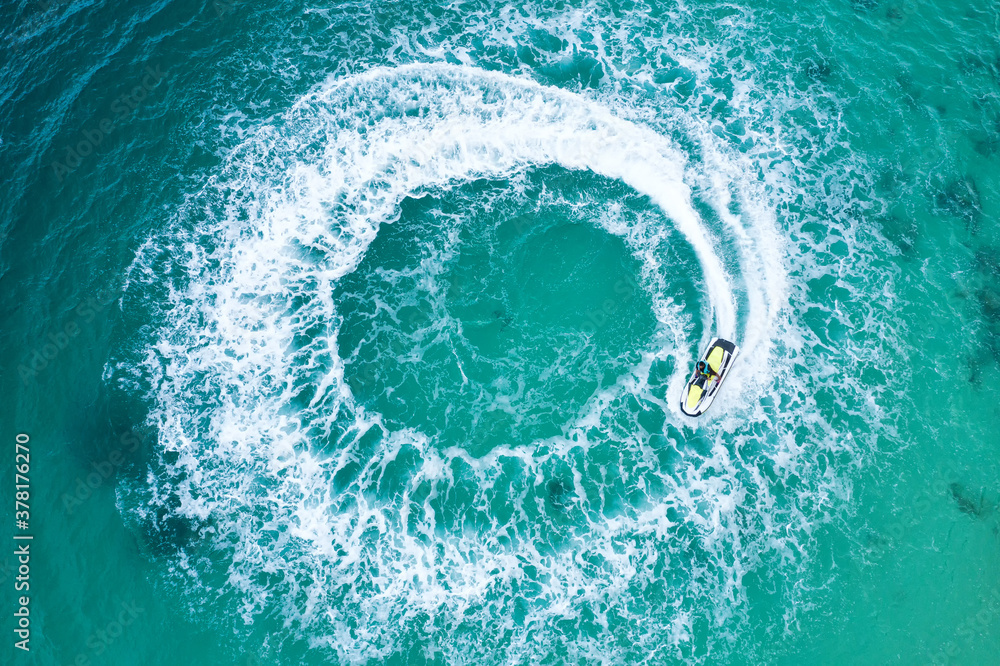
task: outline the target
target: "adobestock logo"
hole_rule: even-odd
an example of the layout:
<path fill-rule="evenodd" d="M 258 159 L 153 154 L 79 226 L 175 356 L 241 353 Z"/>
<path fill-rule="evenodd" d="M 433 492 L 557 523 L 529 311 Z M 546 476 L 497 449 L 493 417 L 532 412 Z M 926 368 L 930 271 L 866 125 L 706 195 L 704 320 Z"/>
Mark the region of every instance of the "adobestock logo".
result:
<path fill-rule="evenodd" d="M 83 330 L 81 324 L 91 324 L 105 308 L 116 300 L 117 296 L 99 298 L 91 297 L 77 306 L 74 311 L 74 317 L 58 328 L 49 331 L 36 343 L 25 362 L 18 365 L 17 371 L 23 384 L 27 385 L 49 367 Z"/>
<path fill-rule="evenodd" d="M 111 619 L 107 623 L 99 624 L 97 629 L 89 635 L 85 642 L 86 650 L 78 652 L 69 664 L 73 666 L 95 666 L 106 661 L 100 658 L 122 637 L 128 627 L 132 626 L 146 611 L 134 601 L 120 602 L 112 611 Z"/>
<path fill-rule="evenodd" d="M 56 6 L 65 4 L 68 5 L 71 0 L 39 0 L 35 4 L 39 7 L 44 11 L 47 11 Z"/>
<path fill-rule="evenodd" d="M 97 123 L 81 132 L 83 138 L 73 146 L 67 146 L 62 161 L 57 160 L 52 162 L 51 167 L 57 179 L 62 182 L 66 175 L 78 168 L 84 159 L 88 156 L 122 123 L 131 119 L 134 112 L 140 105 L 168 74 L 158 66 L 146 66 L 139 83 L 128 92 L 119 96 L 110 106 L 110 110 L 114 115 L 103 118 Z"/>
<path fill-rule="evenodd" d="M 212 6 L 216 13 L 217 17 L 222 18 L 234 12 L 237 4 L 237 0 L 213 0 Z"/>
<path fill-rule="evenodd" d="M 147 431 L 139 431 L 131 430 L 121 434 L 118 439 L 120 447 L 112 450 L 106 457 L 99 461 L 92 462 L 89 473 L 77 477 L 72 487 L 62 494 L 61 500 L 63 508 L 67 515 L 71 515 L 85 502 L 94 496 L 95 492 L 105 484 L 114 478 L 127 462 L 131 454 L 135 453 L 148 440 L 154 440 L 154 433 Z"/>

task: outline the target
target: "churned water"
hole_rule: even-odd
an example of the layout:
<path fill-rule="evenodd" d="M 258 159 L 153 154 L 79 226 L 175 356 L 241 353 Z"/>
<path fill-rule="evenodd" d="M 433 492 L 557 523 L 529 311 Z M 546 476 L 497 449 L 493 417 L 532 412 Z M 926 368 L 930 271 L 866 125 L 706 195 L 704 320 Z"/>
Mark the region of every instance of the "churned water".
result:
<path fill-rule="evenodd" d="M 6 554 L 1 556 L 5 664 L 992 664 L 1000 649 L 1000 7 L 995 0 L 861 0 L 726 2 L 163 2 L 135 5 L 86 0 L 9 1 L 0 8 L 0 314 Z M 681 415 L 678 396 L 696 357 L 715 335 L 734 340 L 743 350 L 715 405 L 698 420 Z M 30 652 L 19 648 L 18 547 L 30 531 Z M 30 528 L 15 523 L 15 446 L 19 433 L 30 449 Z"/>

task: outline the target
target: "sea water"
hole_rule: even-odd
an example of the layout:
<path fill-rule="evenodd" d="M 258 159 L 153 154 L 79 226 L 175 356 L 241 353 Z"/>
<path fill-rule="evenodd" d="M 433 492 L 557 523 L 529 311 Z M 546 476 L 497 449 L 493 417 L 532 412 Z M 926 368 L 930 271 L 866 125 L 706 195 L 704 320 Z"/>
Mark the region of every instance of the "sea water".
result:
<path fill-rule="evenodd" d="M 4 663 L 209 664 L 858 664 L 991 663 L 1000 648 L 1000 490 L 998 486 L 1000 323 L 1000 6 L 990 1 L 839 0 L 816 3 L 455 2 L 250 3 L 232 0 L 148 4 L 17 0 L 0 7 L 0 240 L 0 291 L 6 544 L 0 563 L 5 614 Z M 16 648 L 15 456 L 16 435 L 31 438 L 30 652 Z M 697 357 L 716 335 L 740 344 L 741 354 L 710 412 L 696 420 L 680 413 L 679 394 Z"/>

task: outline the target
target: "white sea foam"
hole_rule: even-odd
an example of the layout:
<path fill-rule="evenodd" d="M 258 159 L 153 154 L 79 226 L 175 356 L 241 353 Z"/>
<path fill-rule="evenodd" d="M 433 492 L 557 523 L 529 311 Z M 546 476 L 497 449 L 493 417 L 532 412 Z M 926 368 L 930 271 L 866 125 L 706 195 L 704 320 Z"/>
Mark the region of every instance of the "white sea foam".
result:
<path fill-rule="evenodd" d="M 193 200 L 185 214 L 216 221 L 165 243 L 151 243 L 137 259 L 130 279 L 161 269 L 163 246 L 180 253 L 161 332 L 142 359 L 161 450 L 146 485 L 123 499 L 124 508 L 149 522 L 143 503 L 159 504 L 194 525 L 225 555 L 224 584 L 239 593 L 246 622 L 279 605 L 290 632 L 350 663 L 388 657 L 405 647 L 407 630 L 424 635 L 429 651 L 444 650 L 450 663 L 472 662 L 498 648 L 515 664 L 561 648 L 570 659 L 615 662 L 641 651 L 675 654 L 692 640 L 702 601 L 712 600 L 711 622 L 723 624 L 741 603 L 741 578 L 771 552 L 796 561 L 802 548 L 780 524 L 771 477 L 794 475 L 803 444 L 757 403 L 773 379 L 773 348 L 795 346 L 795 327 L 783 310 L 789 298 L 786 246 L 769 201 L 741 159 L 693 117 L 682 123 L 702 152 L 696 165 L 669 138 L 586 97 L 503 74 L 462 66 L 436 64 L 383 68 L 322 84 L 236 151 L 224 175 Z M 701 266 L 703 340 L 690 341 L 691 323 L 671 299 L 669 279 L 659 267 L 662 229 L 624 225 L 612 215 L 594 221 L 625 240 L 642 265 L 658 327 L 636 367 L 594 395 L 579 415 L 568 414 L 564 435 L 520 446 L 500 446 L 478 458 L 415 428 L 390 429 L 352 396 L 338 345 L 337 283 L 357 268 L 381 226 L 396 219 L 403 199 L 485 178 L 507 178 L 549 164 L 621 181 L 653 202 L 692 248 Z M 714 333 L 737 340 L 745 353 L 705 433 L 679 414 L 675 404 L 692 357 Z M 666 422 L 656 433 L 647 430 L 624 405 L 632 397 L 659 410 Z M 651 367 L 675 359 L 665 398 L 651 388 Z M 838 438 L 822 415 L 806 409 L 802 427 Z M 573 646 L 558 638 L 562 620 L 587 626 Z M 634 644 L 625 650 L 609 638 L 616 623 L 634 630 Z M 820 504 L 847 491 L 835 480 L 810 495 Z M 451 248 L 413 273 L 432 282 Z M 709 224 L 695 212 L 696 196 L 713 208 L 719 223 Z M 663 602 L 638 613 L 634 604 L 649 595 L 653 585 Z M 181 566 L 210 588 L 205 563 Z M 772 447 L 761 463 L 739 447 Z M 708 447 L 700 453 L 685 448 L 684 438 Z"/>

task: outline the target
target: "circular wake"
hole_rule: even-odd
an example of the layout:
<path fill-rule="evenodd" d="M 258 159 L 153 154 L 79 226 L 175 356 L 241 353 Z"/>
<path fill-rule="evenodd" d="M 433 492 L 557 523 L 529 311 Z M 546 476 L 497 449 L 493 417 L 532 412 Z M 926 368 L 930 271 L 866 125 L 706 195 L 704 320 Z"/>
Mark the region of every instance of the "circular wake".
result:
<path fill-rule="evenodd" d="M 129 280 L 155 293 L 157 275 L 169 275 L 157 338 L 129 370 L 149 383 L 150 419 L 159 432 L 159 452 L 148 479 L 123 492 L 123 509 L 174 553 L 187 587 L 237 590 L 243 620 L 276 613 L 292 636 L 308 630 L 313 647 L 334 651 L 343 662 L 389 657 L 418 642 L 431 656 L 445 649 L 448 663 L 475 662 L 502 649 L 516 663 L 557 649 L 580 659 L 617 659 L 688 642 L 700 603 L 710 601 L 719 622 L 767 540 L 755 532 L 778 512 L 755 470 L 680 415 L 675 403 L 694 356 L 715 335 L 734 339 L 745 351 L 709 423 L 768 419 L 755 406 L 769 372 L 771 341 L 785 297 L 786 281 L 774 218 L 713 134 L 685 137 L 699 152 L 683 154 L 671 139 L 580 96 L 498 73 L 448 65 L 415 65 L 370 72 L 323 85 L 246 142 L 219 179 L 185 205 L 173 240 L 151 239 L 134 264 Z M 631 356 L 551 424 L 522 440 L 497 435 L 484 447 L 470 447 L 415 418 L 386 418 L 376 402 L 394 383 L 360 399 L 348 368 L 358 355 L 342 348 L 342 335 L 357 349 L 369 336 L 343 309 L 352 298 L 385 330 L 404 326 L 402 307 L 424 300 L 434 317 L 410 319 L 413 331 L 397 340 L 447 340 L 446 318 L 468 339 L 476 303 L 446 300 L 472 217 L 428 207 L 423 259 L 394 269 L 377 263 L 364 273 L 392 285 L 405 278 L 416 296 L 394 299 L 391 287 L 374 300 L 354 278 L 377 236 L 420 198 L 436 201 L 477 182 L 461 201 L 490 210 L 508 195 L 524 210 L 562 209 L 574 225 L 541 229 L 522 261 L 538 272 L 568 233 L 584 247 L 605 248 L 612 237 L 622 250 L 598 266 L 626 265 L 650 319 Z M 625 186 L 632 208 L 595 210 L 584 190 L 570 195 L 548 180 L 554 169 L 592 174 L 598 187 Z M 670 258 L 680 242 L 694 254 L 700 303 L 677 302 Z M 473 421 L 515 404 L 491 378 Z M 566 332 L 574 359 L 592 358 L 598 326 Z M 560 627 L 573 625 L 592 638 L 564 646 Z M 459 349 L 449 341 L 462 376 L 469 380 Z M 487 344 L 480 338 L 469 348 L 479 355 Z"/>

